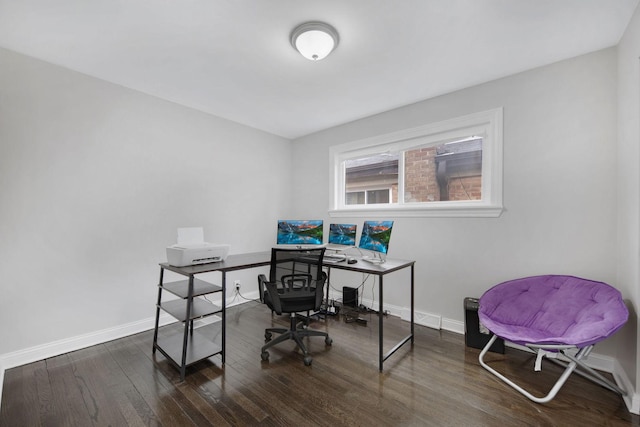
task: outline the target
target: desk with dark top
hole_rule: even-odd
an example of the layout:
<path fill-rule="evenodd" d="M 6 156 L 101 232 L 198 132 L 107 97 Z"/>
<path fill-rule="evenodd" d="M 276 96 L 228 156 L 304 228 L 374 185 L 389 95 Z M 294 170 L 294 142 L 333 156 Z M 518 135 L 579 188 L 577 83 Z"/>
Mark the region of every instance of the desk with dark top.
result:
<path fill-rule="evenodd" d="M 379 304 L 378 316 L 379 328 L 379 371 L 383 371 L 383 363 L 387 359 L 401 347 L 408 342 L 414 343 L 414 269 L 415 261 L 388 259 L 382 264 L 374 264 L 361 260 L 354 264 L 349 264 L 345 262 L 333 263 L 323 263 L 329 270 L 336 269 L 363 273 L 378 276 Z M 383 321 L 384 317 L 383 300 L 384 291 L 383 276 L 410 267 L 410 333 L 385 354 L 383 348 Z M 253 253 L 229 255 L 224 261 L 215 263 L 183 267 L 175 267 L 165 263 L 161 263 L 160 283 L 162 284 L 164 270 L 168 270 L 189 278 L 190 283 L 194 283 L 194 275 L 212 272 L 221 272 L 222 278 L 222 323 L 221 327 L 222 333 L 222 348 L 221 353 L 222 363 L 225 364 L 226 322 L 226 310 L 224 302 L 226 301 L 226 272 L 261 267 L 270 265 L 271 251 Z M 157 310 L 154 335 L 157 337 L 159 318 L 159 307 Z M 184 365 L 181 369 L 182 378 L 184 375 Z M 154 336 L 154 352 L 156 347 Z"/>

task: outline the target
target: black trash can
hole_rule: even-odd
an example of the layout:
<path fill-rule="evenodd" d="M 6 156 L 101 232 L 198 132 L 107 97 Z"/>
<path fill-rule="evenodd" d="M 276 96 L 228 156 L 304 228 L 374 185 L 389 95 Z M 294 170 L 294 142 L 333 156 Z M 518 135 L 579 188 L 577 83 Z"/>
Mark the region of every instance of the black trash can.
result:
<path fill-rule="evenodd" d="M 492 335 L 490 331 L 480 325 L 478 314 L 479 304 L 479 299 L 468 297 L 464 299 L 465 323 L 465 342 L 468 347 L 481 349 L 485 347 Z M 500 353 L 504 353 L 504 339 L 498 338 L 490 348 L 489 351 Z"/>

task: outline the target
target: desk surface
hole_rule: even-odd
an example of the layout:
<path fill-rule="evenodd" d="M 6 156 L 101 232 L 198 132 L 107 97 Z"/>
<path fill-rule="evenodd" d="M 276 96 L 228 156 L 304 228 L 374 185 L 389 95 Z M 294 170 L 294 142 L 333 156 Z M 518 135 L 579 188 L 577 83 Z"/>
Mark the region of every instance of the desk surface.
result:
<path fill-rule="evenodd" d="M 192 275 L 218 271 L 225 272 L 270 265 L 271 251 L 260 252 L 241 254 L 233 254 L 228 256 L 224 261 L 199 265 L 182 267 L 175 267 L 165 263 L 159 264 L 166 269 L 184 275 Z M 387 258 L 386 262 L 381 264 L 373 264 L 358 258 L 358 262 L 354 264 L 349 264 L 345 261 L 339 262 L 323 263 L 326 267 L 338 269 L 380 275 L 384 275 L 402 269 L 416 263 L 413 261 Z"/>
<path fill-rule="evenodd" d="M 271 252 L 260 252 L 241 254 L 236 254 L 228 255 L 224 261 L 212 263 L 191 266 L 179 267 L 172 266 L 167 263 L 159 264 L 166 269 L 184 275 L 191 275 L 219 271 L 224 272 L 270 265 Z"/>
<path fill-rule="evenodd" d="M 334 263 L 324 263 L 324 266 L 332 268 L 378 275 L 384 275 L 410 266 L 416 263 L 415 261 L 396 259 L 387 258 L 385 262 L 381 264 L 374 264 L 363 260 L 359 258 L 355 258 L 358 260 L 356 264 L 349 264 L 345 261 Z"/>

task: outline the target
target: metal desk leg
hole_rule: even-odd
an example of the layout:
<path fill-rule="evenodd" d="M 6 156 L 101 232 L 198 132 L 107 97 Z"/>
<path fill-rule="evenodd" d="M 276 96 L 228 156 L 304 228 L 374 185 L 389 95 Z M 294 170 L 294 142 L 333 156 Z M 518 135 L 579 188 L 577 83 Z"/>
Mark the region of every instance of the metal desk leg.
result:
<path fill-rule="evenodd" d="M 194 276 L 190 274 L 189 278 L 188 291 L 188 295 L 186 307 L 186 311 L 183 342 L 182 356 L 181 360 L 180 377 L 181 381 L 184 381 L 186 373 L 186 365 L 187 349 L 189 334 L 189 329 L 192 325 L 191 318 L 191 312 L 193 305 L 194 281 Z"/>
<path fill-rule="evenodd" d="M 160 271 L 160 275 L 158 289 L 158 296 L 156 308 L 155 328 L 154 329 L 153 345 L 152 354 L 153 352 L 155 355 L 156 349 L 158 336 L 159 322 L 160 309 L 162 293 L 163 277 L 164 270 L 161 266 Z"/>
<path fill-rule="evenodd" d="M 326 290 L 326 294 L 325 307 L 326 313 L 329 313 L 329 292 L 331 288 L 330 285 L 330 281 L 331 267 L 327 267 L 327 275 Z"/>
<path fill-rule="evenodd" d="M 222 323 L 221 327 L 222 335 L 222 350 L 221 354 L 222 364 L 225 365 L 226 343 L 226 272 L 222 270 Z"/>
<path fill-rule="evenodd" d="M 414 341 L 414 326 L 415 322 L 414 315 L 414 266 L 412 263 L 411 268 L 411 302 L 410 311 L 411 323 L 410 327 L 411 335 L 411 342 L 413 345 Z"/>
<path fill-rule="evenodd" d="M 378 276 L 380 280 L 379 285 L 380 300 L 379 317 L 379 326 L 380 330 L 379 337 L 380 341 L 379 348 L 380 353 L 379 366 L 379 370 L 383 371 L 383 362 L 393 354 L 405 344 L 410 341 L 413 346 L 414 340 L 414 326 L 415 322 L 414 315 L 414 268 L 412 264 L 411 269 L 411 288 L 410 329 L 410 333 L 406 337 L 396 344 L 393 348 L 383 355 L 382 349 L 383 339 L 383 295 L 383 280 L 382 275 Z"/>
<path fill-rule="evenodd" d="M 379 334 L 379 371 L 382 372 L 383 370 L 384 355 L 383 354 L 383 319 L 384 315 L 383 304 L 383 276 L 379 274 L 378 278 L 379 282 L 379 308 L 378 312 Z"/>

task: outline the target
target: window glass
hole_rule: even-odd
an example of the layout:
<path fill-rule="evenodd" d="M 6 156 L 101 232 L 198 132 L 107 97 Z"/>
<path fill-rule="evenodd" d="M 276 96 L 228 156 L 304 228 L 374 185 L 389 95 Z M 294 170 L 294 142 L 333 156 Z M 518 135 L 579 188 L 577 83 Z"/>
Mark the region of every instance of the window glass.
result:
<path fill-rule="evenodd" d="M 371 190 L 367 191 L 367 204 L 386 204 L 390 203 L 390 192 L 387 188 L 387 190 Z"/>
<path fill-rule="evenodd" d="M 502 211 L 502 109 L 496 109 L 372 138 L 336 146 L 330 148 L 332 162 L 331 187 L 331 215 L 356 216 L 375 213 L 377 209 L 387 215 L 391 209 L 400 216 L 499 216 Z"/>
<path fill-rule="evenodd" d="M 410 203 L 471 200 L 482 200 L 482 137 L 470 136 L 463 139 L 434 146 L 411 149 L 404 152 L 404 203 Z"/>
<path fill-rule="evenodd" d="M 397 188 L 399 184 L 399 157 L 403 155 L 404 195 L 404 203 L 425 203 L 455 200 L 480 200 L 482 195 L 482 137 L 470 136 L 460 140 L 452 141 L 444 144 L 409 149 L 399 154 L 376 154 L 368 157 L 345 161 L 346 205 L 396 203 L 398 198 L 393 198 L 392 188 Z M 379 189 L 382 184 L 388 188 Z M 352 191 L 359 188 L 363 191 Z"/>
<path fill-rule="evenodd" d="M 347 205 L 361 205 L 365 204 L 365 193 L 364 191 L 361 191 L 357 192 L 347 192 L 345 201 Z"/>

